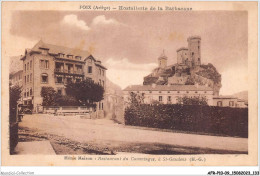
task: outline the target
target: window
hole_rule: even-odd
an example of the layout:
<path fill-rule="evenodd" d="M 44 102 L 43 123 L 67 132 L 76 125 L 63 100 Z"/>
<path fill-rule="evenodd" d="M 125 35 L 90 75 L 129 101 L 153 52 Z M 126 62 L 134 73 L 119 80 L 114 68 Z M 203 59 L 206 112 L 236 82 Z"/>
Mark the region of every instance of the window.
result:
<path fill-rule="evenodd" d="M 76 78 L 76 83 L 78 83 L 82 80 L 80 78 Z"/>
<path fill-rule="evenodd" d="M 189 93 L 189 91 L 186 91 L 186 93 Z"/>
<path fill-rule="evenodd" d="M 27 98 L 29 95 L 29 90 L 27 88 Z"/>
<path fill-rule="evenodd" d="M 57 83 L 63 83 L 63 78 L 61 77 L 57 77 Z"/>
<path fill-rule="evenodd" d="M 29 82 L 29 75 L 27 75 L 27 82 Z"/>
<path fill-rule="evenodd" d="M 196 90 L 195 93 L 198 93 Z"/>
<path fill-rule="evenodd" d="M 162 96 L 159 96 L 159 100 L 161 103 L 163 99 Z"/>
<path fill-rule="evenodd" d="M 222 106 L 222 101 L 218 101 L 217 104 L 217 106 Z"/>
<path fill-rule="evenodd" d="M 207 93 L 207 91 L 204 91 L 204 93 Z"/>
<path fill-rule="evenodd" d="M 46 74 L 42 74 L 41 79 L 42 79 L 42 83 L 48 83 L 48 75 Z"/>
<path fill-rule="evenodd" d="M 49 61 L 47 60 L 41 60 L 40 63 L 40 67 L 44 69 L 48 69 L 49 67 Z"/>
<path fill-rule="evenodd" d="M 158 92 L 161 93 L 161 91 Z"/>
<path fill-rule="evenodd" d="M 45 68 L 48 69 L 49 67 L 49 61 L 47 60 L 45 60 Z"/>
<path fill-rule="evenodd" d="M 149 93 L 152 93 L 152 91 L 149 91 Z"/>
<path fill-rule="evenodd" d="M 24 70 L 26 71 L 26 63 L 24 66 Z"/>
<path fill-rule="evenodd" d="M 99 85 L 101 85 L 101 80 L 99 78 Z"/>
<path fill-rule="evenodd" d="M 105 86 L 104 79 L 102 82 L 103 88 Z"/>
<path fill-rule="evenodd" d="M 104 70 L 102 70 L 102 74 L 104 77 Z"/>
<path fill-rule="evenodd" d="M 72 82 L 72 78 L 67 78 L 67 83 L 71 83 Z"/>
<path fill-rule="evenodd" d="M 73 55 L 67 55 L 67 58 L 72 59 L 73 59 Z"/>
<path fill-rule="evenodd" d="M 24 92 L 24 97 L 26 97 L 26 92 Z"/>
<path fill-rule="evenodd" d="M 30 96 L 32 96 L 32 88 L 30 88 Z"/>
<path fill-rule="evenodd" d="M 24 77 L 25 79 L 25 85 L 26 83 L 26 76 Z"/>
<path fill-rule="evenodd" d="M 177 93 L 180 93 L 180 91 L 177 91 Z"/>
<path fill-rule="evenodd" d="M 27 64 L 27 70 L 29 70 L 29 61 Z"/>
<path fill-rule="evenodd" d="M 170 93 L 170 91 L 167 92 Z"/>
<path fill-rule="evenodd" d="M 100 74 L 101 76 L 101 69 L 99 69 Z"/>
<path fill-rule="evenodd" d="M 198 58 L 199 63 L 200 62 L 200 58 Z"/>
<path fill-rule="evenodd" d="M 32 68 L 32 61 L 30 61 L 30 71 Z"/>
<path fill-rule="evenodd" d="M 65 54 L 60 53 L 60 57 L 62 58 L 66 55 Z"/>
<path fill-rule="evenodd" d="M 171 102 L 171 96 L 168 96 L 168 101 Z"/>
<path fill-rule="evenodd" d="M 62 95 L 62 90 L 60 89 L 58 89 L 57 92 L 59 95 Z"/>
<path fill-rule="evenodd" d="M 233 107 L 234 105 L 234 101 L 230 101 L 229 104 L 230 107 Z"/>
<path fill-rule="evenodd" d="M 40 60 L 40 68 L 44 68 L 44 60 Z"/>
<path fill-rule="evenodd" d="M 92 73 L 92 66 L 88 66 L 88 73 Z"/>
<path fill-rule="evenodd" d="M 30 82 L 32 82 L 32 72 L 30 75 Z"/>
<path fill-rule="evenodd" d="M 101 107 L 103 111 L 103 103 L 101 103 Z"/>

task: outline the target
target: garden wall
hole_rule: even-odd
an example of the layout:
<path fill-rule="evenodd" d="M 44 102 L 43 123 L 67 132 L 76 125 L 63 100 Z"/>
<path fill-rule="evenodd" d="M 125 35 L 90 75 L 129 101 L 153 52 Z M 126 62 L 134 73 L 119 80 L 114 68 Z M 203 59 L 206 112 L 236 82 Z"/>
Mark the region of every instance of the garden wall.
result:
<path fill-rule="evenodd" d="M 125 116 L 125 124 L 128 125 L 149 127 L 156 128 L 177 130 L 194 132 L 203 133 L 208 133 L 216 135 L 229 136 L 248 137 L 248 108 L 235 108 L 223 107 L 209 106 L 187 105 L 168 105 L 164 104 L 154 105 L 145 105 L 147 104 L 136 107 L 130 107 L 126 108 L 124 118 Z"/>

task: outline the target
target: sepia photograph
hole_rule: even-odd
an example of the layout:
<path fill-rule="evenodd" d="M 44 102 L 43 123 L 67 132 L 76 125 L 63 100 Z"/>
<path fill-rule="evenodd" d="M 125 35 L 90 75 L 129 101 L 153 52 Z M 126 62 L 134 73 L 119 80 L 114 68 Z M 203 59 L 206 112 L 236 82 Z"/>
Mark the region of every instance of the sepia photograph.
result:
<path fill-rule="evenodd" d="M 249 67 L 249 60 L 257 61 L 257 57 L 249 57 L 250 44 L 249 39 L 249 10 L 198 10 L 191 4 L 182 4 L 174 6 L 173 4 L 147 4 L 142 6 L 138 3 L 113 4 L 105 3 L 78 3 L 70 9 L 45 9 L 35 4 L 35 9 L 26 9 L 21 1 L 13 11 L 3 11 L 2 22 L 5 27 L 2 32 L 2 69 L 6 66 L 4 74 L 9 79 L 5 80 L 6 88 L 2 83 L 2 96 L 4 91 L 7 98 L 1 102 L 5 105 L 6 113 L 2 120 L 2 129 L 5 121 L 7 148 L 2 148 L 9 157 L 58 157 L 65 162 L 74 160 L 81 161 L 92 160 L 103 162 L 120 162 L 115 165 L 125 165 L 121 156 L 128 156 L 127 162 L 157 162 L 157 165 L 174 165 L 174 161 L 187 165 L 202 160 L 199 165 L 206 165 L 209 154 L 221 161 L 221 157 L 235 156 L 238 158 L 249 157 L 252 138 L 257 144 L 257 127 L 253 133 L 248 133 L 253 127 L 249 125 L 250 121 L 257 121 L 257 115 L 248 111 L 257 112 L 257 99 L 249 101 L 249 92 L 258 88 L 250 83 L 250 77 L 257 77 L 257 72 Z M 4 3 L 3 9 L 9 9 L 12 3 Z M 9 19 L 3 22 L 3 18 Z"/>

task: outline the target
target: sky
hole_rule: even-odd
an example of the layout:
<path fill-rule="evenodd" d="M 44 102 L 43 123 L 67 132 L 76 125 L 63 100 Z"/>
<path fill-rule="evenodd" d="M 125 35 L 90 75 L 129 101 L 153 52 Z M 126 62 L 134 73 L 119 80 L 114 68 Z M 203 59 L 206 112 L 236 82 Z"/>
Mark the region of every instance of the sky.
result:
<path fill-rule="evenodd" d="M 6 52 L 9 57 L 23 55 L 25 48 L 31 48 L 41 39 L 46 43 L 79 48 L 89 51 L 93 56 L 101 61 L 108 68 L 107 73 L 107 78 L 122 88 L 132 84 L 142 84 L 144 76 L 148 75 L 153 69 L 157 67 L 157 60 L 164 49 L 168 59 L 168 65 L 173 64 L 177 62 L 177 57 L 176 50 L 181 47 L 187 47 L 187 37 L 197 35 L 201 36 L 201 60 L 203 64 L 212 63 L 222 75 L 222 87 L 219 93 L 227 95 L 247 90 L 248 60 L 248 39 L 247 12 L 243 11 L 228 11 L 178 12 L 126 12 L 120 11 L 100 12 L 96 11 L 92 12 L 64 11 L 14 11 L 10 20 L 8 36 L 13 43 L 12 47 L 8 47 Z"/>

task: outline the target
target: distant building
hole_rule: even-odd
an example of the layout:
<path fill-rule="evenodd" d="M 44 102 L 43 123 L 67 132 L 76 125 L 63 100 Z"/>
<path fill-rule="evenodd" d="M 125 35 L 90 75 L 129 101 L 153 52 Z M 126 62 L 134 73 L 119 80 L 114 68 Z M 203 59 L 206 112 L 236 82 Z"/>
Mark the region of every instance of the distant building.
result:
<path fill-rule="evenodd" d="M 216 96 L 218 97 L 213 97 L 213 104 L 214 106 L 227 107 L 231 107 L 246 108 L 247 106 L 244 100 L 238 99 L 237 97 L 229 96 Z"/>
<path fill-rule="evenodd" d="M 50 86 L 54 88 L 59 94 L 65 95 L 65 85 L 70 82 L 79 82 L 87 78 L 91 79 L 95 82 L 101 85 L 105 88 L 106 80 L 106 69 L 101 63 L 101 61 L 96 60 L 91 54 L 84 50 L 68 48 L 66 47 L 47 44 L 41 41 L 40 41 L 31 49 L 26 49 L 25 54 L 21 59 L 23 62 L 23 86 L 22 99 L 24 104 L 27 105 L 32 104 L 34 112 L 37 112 L 42 103 L 42 98 L 40 94 L 41 90 L 43 86 Z M 99 110 L 103 110 L 103 101 L 98 103 L 97 107 Z"/>
<path fill-rule="evenodd" d="M 131 92 L 145 96 L 144 97 L 144 103 L 147 104 L 151 104 L 155 101 L 157 101 L 163 104 L 177 104 L 179 99 L 179 98 L 186 97 L 204 97 L 207 101 L 208 105 L 212 106 L 213 104 L 213 91 L 211 88 L 203 86 L 187 85 L 158 85 L 152 84 L 154 85 L 133 85 L 129 86 L 123 90 L 124 94 L 124 101 L 127 102 L 129 98 Z"/>
<path fill-rule="evenodd" d="M 22 87 L 23 85 L 22 78 L 23 80 L 23 70 L 20 70 L 12 74 L 10 74 L 10 82 L 11 86 L 18 86 Z"/>

